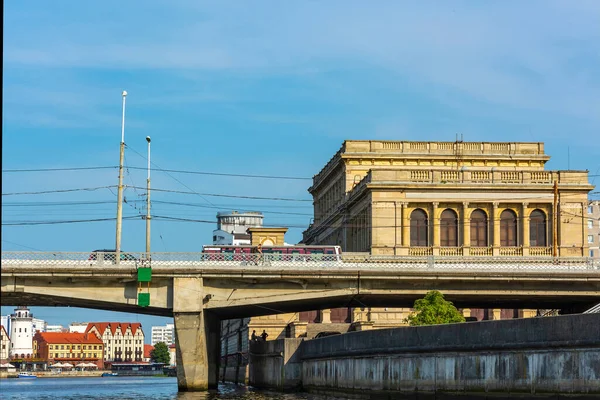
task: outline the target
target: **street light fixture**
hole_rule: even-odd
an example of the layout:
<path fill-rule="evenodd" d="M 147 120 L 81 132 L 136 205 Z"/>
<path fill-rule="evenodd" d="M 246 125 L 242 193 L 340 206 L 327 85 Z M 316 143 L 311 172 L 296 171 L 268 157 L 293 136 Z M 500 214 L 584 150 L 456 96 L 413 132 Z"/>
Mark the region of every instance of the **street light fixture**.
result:
<path fill-rule="evenodd" d="M 122 215 L 123 193 L 123 174 L 124 154 L 125 142 L 124 138 L 125 118 L 125 109 L 127 92 L 123 89 L 122 96 L 122 122 L 120 150 L 119 171 L 119 180 L 117 198 L 116 236 L 115 255 L 115 263 L 120 264 L 121 237 L 122 225 Z"/>

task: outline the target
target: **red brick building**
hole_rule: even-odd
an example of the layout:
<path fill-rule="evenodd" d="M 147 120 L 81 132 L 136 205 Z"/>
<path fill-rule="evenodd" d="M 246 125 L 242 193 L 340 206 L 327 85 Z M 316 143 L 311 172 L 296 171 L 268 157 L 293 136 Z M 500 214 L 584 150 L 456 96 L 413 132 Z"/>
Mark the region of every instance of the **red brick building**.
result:
<path fill-rule="evenodd" d="M 68 363 L 75 365 L 83 362 L 88 363 L 94 363 L 99 368 L 103 368 L 104 349 L 104 345 L 101 339 L 94 334 L 80 333 L 46 332 L 40 332 L 38 331 L 33 338 L 33 347 L 35 358 L 47 361 L 49 365 L 56 363 Z"/>

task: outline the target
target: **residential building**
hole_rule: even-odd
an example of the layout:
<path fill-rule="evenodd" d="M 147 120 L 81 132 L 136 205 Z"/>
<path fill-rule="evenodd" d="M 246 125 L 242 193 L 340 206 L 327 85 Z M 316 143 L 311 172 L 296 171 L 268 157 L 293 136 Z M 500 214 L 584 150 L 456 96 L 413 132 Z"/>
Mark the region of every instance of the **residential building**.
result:
<path fill-rule="evenodd" d="M 78 322 L 74 322 L 74 323 L 69 324 L 69 332 L 74 333 L 85 333 L 86 329 L 87 329 L 88 323 L 87 322 L 83 323 Z"/>
<path fill-rule="evenodd" d="M 11 332 L 10 327 L 10 315 L 0 316 L 0 325 L 4 326 L 5 330 L 9 333 L 9 337 Z"/>
<path fill-rule="evenodd" d="M 588 235 L 587 240 L 589 247 L 589 256 L 595 259 L 600 259 L 600 200 L 593 200 L 588 203 L 587 216 L 587 221 Z"/>
<path fill-rule="evenodd" d="M 10 340 L 7 332 L 4 326 L 2 324 L 0 327 L 0 362 L 4 362 L 9 359 L 9 354 Z"/>
<path fill-rule="evenodd" d="M 136 361 L 142 361 L 143 357 L 144 341 L 144 335 L 141 323 L 115 322 L 89 322 L 85 333 L 94 333 L 101 339 L 104 344 L 104 362 L 123 361 L 127 362 Z"/>
<path fill-rule="evenodd" d="M 35 358 L 45 361 L 50 365 L 57 363 L 69 363 L 74 366 L 80 363 L 94 363 L 99 368 L 103 368 L 103 359 L 104 345 L 101 339 L 92 333 L 38 332 L 33 336 L 33 343 Z"/>
<path fill-rule="evenodd" d="M 233 211 L 229 212 L 217 212 L 217 229 L 213 231 L 213 244 L 218 245 L 245 245 L 250 244 L 250 236 L 247 232 L 247 229 L 253 227 L 263 227 L 263 214 L 260 212 L 244 212 Z"/>
<path fill-rule="evenodd" d="M 26 306 L 20 306 L 15 309 L 13 314 L 11 314 L 10 319 L 11 332 L 10 333 L 10 342 L 9 357 L 12 359 L 28 359 L 32 358 L 33 350 L 32 340 L 34 332 L 33 331 L 33 315 Z"/>
<path fill-rule="evenodd" d="M 593 187 L 588 181 L 588 171 L 548 171 L 543 168 L 550 157 L 544 153 L 544 143 L 470 142 L 345 141 L 340 149 L 315 177 L 309 191 L 313 197 L 314 221 L 303 234 L 303 243 L 341 245 L 343 252 L 365 252 L 375 255 L 406 256 L 553 256 L 581 257 L 588 255 L 588 224 L 584 221 L 588 193 Z M 367 309 L 363 312 L 349 309 L 334 314 L 337 321 L 366 321 L 376 326 L 383 321 L 390 325 L 398 324 L 408 315 L 409 309 Z M 479 319 L 532 315 L 534 311 L 496 310 L 464 310 Z M 319 313 L 307 314 L 310 323 L 320 320 Z M 333 323 L 334 311 L 330 313 Z"/>
<path fill-rule="evenodd" d="M 144 354 L 143 359 L 142 361 L 146 362 L 150 362 L 151 360 L 151 353 L 154 347 L 153 345 L 148 344 L 144 344 L 144 350 L 143 348 Z"/>
<path fill-rule="evenodd" d="M 176 346 L 177 345 L 173 344 L 169 346 L 170 362 L 170 366 L 176 366 Z"/>
<path fill-rule="evenodd" d="M 161 342 L 165 343 L 168 346 L 175 343 L 174 342 L 175 333 L 174 328 L 174 324 L 167 324 L 164 326 L 152 326 L 151 331 L 151 345 L 154 346 L 158 343 Z"/>

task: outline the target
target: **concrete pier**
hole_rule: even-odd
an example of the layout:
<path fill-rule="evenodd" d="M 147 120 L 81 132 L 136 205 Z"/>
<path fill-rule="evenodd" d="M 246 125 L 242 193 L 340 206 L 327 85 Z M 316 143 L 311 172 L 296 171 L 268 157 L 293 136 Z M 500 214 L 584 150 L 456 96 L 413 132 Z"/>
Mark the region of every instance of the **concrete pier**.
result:
<path fill-rule="evenodd" d="M 583 314 L 565 316 L 480 322 L 356 332 L 297 343 L 287 339 L 281 344 L 263 344 L 251 347 L 254 353 L 250 367 L 250 384 L 280 389 L 298 387 L 311 392 L 363 397 L 379 396 L 392 398 L 401 394 L 447 394 L 542 395 L 600 395 L 600 314 Z M 300 375 L 289 373 L 301 369 Z"/>

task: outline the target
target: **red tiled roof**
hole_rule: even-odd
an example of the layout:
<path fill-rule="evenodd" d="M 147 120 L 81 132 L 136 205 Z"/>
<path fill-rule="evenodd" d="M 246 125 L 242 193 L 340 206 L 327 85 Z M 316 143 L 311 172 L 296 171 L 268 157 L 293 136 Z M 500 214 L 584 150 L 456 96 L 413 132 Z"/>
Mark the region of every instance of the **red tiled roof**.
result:
<path fill-rule="evenodd" d="M 113 336 L 118 328 L 124 336 L 128 328 L 130 328 L 133 336 L 135 335 L 138 329 L 142 327 L 141 323 L 117 322 L 89 322 L 85 332 L 89 332 L 94 326 L 102 337 L 107 328 L 108 328 Z"/>
<path fill-rule="evenodd" d="M 150 358 L 150 353 L 153 349 L 154 347 L 152 345 L 148 344 L 144 344 L 144 358 Z"/>
<path fill-rule="evenodd" d="M 48 343 L 53 344 L 65 344 L 69 343 L 76 344 L 103 344 L 102 340 L 93 334 L 81 333 L 50 332 L 39 332 L 39 331 L 35 334 L 35 338 L 40 339 Z"/>

